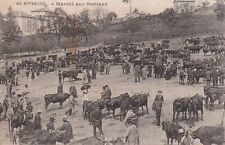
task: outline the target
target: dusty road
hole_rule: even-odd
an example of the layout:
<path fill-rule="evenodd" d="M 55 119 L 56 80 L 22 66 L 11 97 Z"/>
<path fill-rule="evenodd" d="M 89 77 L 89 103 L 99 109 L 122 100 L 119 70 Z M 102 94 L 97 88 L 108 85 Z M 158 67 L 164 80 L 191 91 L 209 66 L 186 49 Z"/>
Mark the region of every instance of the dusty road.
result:
<path fill-rule="evenodd" d="M 139 129 L 141 145 L 162 145 L 166 144 L 166 138 L 165 134 L 162 129 L 158 127 L 153 123 L 155 120 L 155 115 L 151 108 L 154 97 L 158 90 L 162 90 L 164 96 L 165 102 L 163 106 L 162 115 L 162 121 L 168 120 L 172 120 L 172 103 L 175 98 L 187 96 L 191 96 L 197 93 L 203 95 L 203 88 L 204 84 L 202 79 L 200 84 L 191 86 L 183 85 L 178 85 L 178 78 L 173 78 L 169 80 L 162 79 L 158 80 L 154 78 L 148 78 L 147 80 L 143 80 L 139 83 L 134 83 L 134 81 L 132 73 L 128 75 L 123 75 L 122 73 L 121 66 L 112 66 L 111 70 L 109 75 L 102 75 L 98 74 L 96 80 L 93 80 L 91 84 L 92 86 L 90 90 L 91 100 L 95 100 L 100 98 L 100 94 L 102 90 L 102 86 L 107 84 L 111 87 L 113 97 L 118 96 L 119 94 L 127 92 L 131 95 L 135 93 L 147 92 L 151 94 L 150 95 L 148 104 L 149 104 L 148 108 L 150 113 L 140 117 L 139 120 Z M 51 104 L 49 107 L 48 112 L 45 111 L 44 106 L 44 95 L 48 93 L 56 93 L 58 82 L 57 71 L 49 73 L 42 74 L 34 80 L 28 79 L 25 78 L 25 72 L 22 72 L 20 76 L 19 75 L 20 86 L 12 88 L 18 93 L 20 93 L 25 84 L 28 84 L 30 93 L 29 95 L 32 101 L 34 108 L 34 113 L 39 107 L 43 109 L 42 118 L 43 118 L 42 125 L 45 129 L 50 115 L 56 113 L 56 126 L 59 127 L 62 123 L 62 117 L 67 108 L 66 108 L 68 101 L 65 102 L 62 109 L 58 109 L 58 104 Z M 64 92 L 68 92 L 71 85 L 75 85 L 78 91 L 79 98 L 78 99 L 78 105 L 76 105 L 72 115 L 69 119 L 72 124 L 74 131 L 74 140 L 78 140 L 83 138 L 88 137 L 93 135 L 92 126 L 85 120 L 84 122 L 82 115 L 82 107 L 81 103 L 82 99 L 82 95 L 80 90 L 82 82 L 81 81 L 71 82 L 67 80 L 64 84 Z M 109 117 L 104 119 L 103 120 L 103 129 L 105 136 L 115 138 L 124 134 L 127 127 L 118 119 L 114 119 Z M 213 125 L 220 124 L 222 119 L 222 110 L 217 110 L 211 112 L 205 109 L 204 112 L 204 121 L 200 121 L 196 123 L 194 128 L 190 128 L 193 130 L 200 126 L 207 125 Z M 1 140 L 0 144 L 4 145 L 9 144 L 8 131 L 8 124 L 5 120 L 0 123 L 1 130 L 0 135 Z M 1 96 L 1 102 L 6 93 L 6 87 L 3 85 L 0 86 Z M 195 145 L 199 144 L 199 140 L 195 140 Z M 180 123 L 184 126 L 186 126 L 185 123 Z M 197 54 L 193 57 L 199 57 Z M 81 77 L 81 75 L 77 77 Z"/>

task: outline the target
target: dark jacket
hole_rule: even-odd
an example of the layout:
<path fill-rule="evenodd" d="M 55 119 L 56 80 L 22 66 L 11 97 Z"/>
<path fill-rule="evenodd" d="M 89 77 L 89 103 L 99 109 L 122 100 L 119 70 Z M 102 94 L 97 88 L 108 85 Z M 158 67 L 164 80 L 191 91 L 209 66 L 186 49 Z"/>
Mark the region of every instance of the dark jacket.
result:
<path fill-rule="evenodd" d="M 92 111 L 90 116 L 91 120 L 93 126 L 97 127 L 102 125 L 102 111 L 98 109 L 97 109 L 93 111 Z"/>
<path fill-rule="evenodd" d="M 34 128 L 37 129 L 42 129 L 41 120 L 40 114 L 37 113 L 34 118 Z"/>
<path fill-rule="evenodd" d="M 59 130 L 64 131 L 64 141 L 62 142 L 66 143 L 69 143 L 70 141 L 73 137 L 73 131 L 71 123 L 68 121 L 64 121 L 64 123 L 59 129 Z"/>

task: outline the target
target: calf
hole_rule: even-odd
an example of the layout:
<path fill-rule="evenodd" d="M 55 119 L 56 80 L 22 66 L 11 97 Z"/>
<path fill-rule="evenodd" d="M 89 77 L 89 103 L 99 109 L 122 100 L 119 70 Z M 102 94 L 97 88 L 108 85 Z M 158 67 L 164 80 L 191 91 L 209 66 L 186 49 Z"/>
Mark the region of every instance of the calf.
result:
<path fill-rule="evenodd" d="M 61 94 L 47 94 L 44 96 L 45 104 L 45 109 L 47 110 L 48 105 L 51 103 L 59 103 L 60 104 L 59 108 L 61 108 L 64 102 L 68 99 L 70 95 L 68 93 L 65 93 Z"/>
<path fill-rule="evenodd" d="M 177 124 L 169 122 L 170 121 L 165 121 L 163 122 L 162 123 L 162 130 L 165 131 L 167 138 L 167 144 L 169 144 L 169 139 L 171 139 L 171 144 L 173 144 L 173 139 L 177 140 L 178 141 L 178 145 L 179 145 L 180 141 L 181 141 L 182 135 L 183 134 L 179 133 L 179 129 L 180 130 L 182 129 L 184 133 L 184 128 Z"/>

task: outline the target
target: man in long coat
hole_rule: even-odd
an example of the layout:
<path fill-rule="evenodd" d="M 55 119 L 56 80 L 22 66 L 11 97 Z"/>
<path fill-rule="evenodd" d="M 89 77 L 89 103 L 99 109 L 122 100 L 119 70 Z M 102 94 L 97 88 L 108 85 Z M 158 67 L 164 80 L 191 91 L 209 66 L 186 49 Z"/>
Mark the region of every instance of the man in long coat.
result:
<path fill-rule="evenodd" d="M 157 126 L 160 126 L 160 121 L 161 115 L 162 105 L 164 101 L 163 94 L 162 96 L 162 91 L 158 91 L 158 93 L 155 98 L 155 101 L 153 103 L 152 108 L 155 112 L 157 121 Z"/>
<path fill-rule="evenodd" d="M 126 132 L 125 136 L 126 140 L 126 145 L 139 145 L 140 143 L 138 129 L 134 124 L 133 122 L 128 122 L 128 126 L 129 125 Z"/>
<path fill-rule="evenodd" d="M 95 110 L 91 112 L 90 116 L 92 125 L 93 125 L 93 131 L 95 138 L 96 136 L 96 129 L 98 128 L 100 132 L 101 135 L 103 135 L 102 124 L 102 111 L 98 108 L 96 109 Z"/>
<path fill-rule="evenodd" d="M 57 93 L 59 94 L 63 94 L 63 85 L 64 84 L 60 83 L 57 89 Z"/>
<path fill-rule="evenodd" d="M 35 130 L 42 129 L 41 120 L 41 111 L 39 110 L 38 109 L 37 113 L 34 118 L 34 128 Z"/>

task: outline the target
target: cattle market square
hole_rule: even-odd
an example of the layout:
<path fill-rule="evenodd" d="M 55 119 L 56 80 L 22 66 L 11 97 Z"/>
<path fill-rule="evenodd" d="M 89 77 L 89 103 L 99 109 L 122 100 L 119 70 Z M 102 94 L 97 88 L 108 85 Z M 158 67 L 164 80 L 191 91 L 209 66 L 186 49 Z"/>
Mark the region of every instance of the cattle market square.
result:
<path fill-rule="evenodd" d="M 218 0 L 212 5 L 205 0 L 199 8 L 195 4 L 197 0 L 174 0 L 172 8 L 166 8 L 156 14 L 144 12 L 139 8 L 134 8 L 135 0 L 121 0 L 121 9 L 128 7 L 128 13 L 121 14 L 116 8 L 111 11 L 112 3 L 95 2 L 67 3 L 55 2 L 50 6 L 68 6 L 66 9 L 57 7 L 53 10 L 48 8 L 48 3 L 44 1 L 45 6 L 39 9 L 33 10 L 29 13 L 14 11 L 10 5 L 6 14 L 0 14 L 0 89 L 1 93 L 0 102 L 0 144 L 7 145 L 116 145 L 168 145 L 172 144 L 185 145 L 225 145 L 225 88 L 224 84 L 225 74 L 225 53 L 224 36 L 225 0 Z M 78 4 L 83 10 L 69 11 Z M 87 4 L 91 9 L 83 9 Z M 21 4 L 17 4 L 16 11 Z M 141 0 L 140 5 L 145 5 Z"/>
<path fill-rule="evenodd" d="M 20 142 L 24 144 L 34 143 L 43 144 L 60 142 L 67 144 L 77 144 L 82 141 L 85 144 L 92 144 L 92 142 L 122 144 L 130 134 L 126 132 L 128 130 L 132 132 L 131 140 L 137 140 L 136 144 L 148 145 L 152 144 L 165 144 L 173 139 L 173 142 L 181 142 L 184 136 L 192 136 L 192 141 L 196 144 L 205 141 L 217 143 L 217 140 L 211 140 L 203 137 L 204 130 L 221 129 L 221 124 L 223 119 L 224 87 L 224 50 L 215 50 L 207 53 L 198 46 L 185 46 L 183 50 L 176 50 L 168 49 L 169 41 L 164 45 L 165 40 L 157 44 L 151 43 L 142 43 L 124 42 L 110 46 L 100 46 L 96 48 L 88 49 L 78 49 L 75 55 L 78 57 L 72 57 L 63 51 L 58 54 L 9 60 L 3 65 L 5 69 L 5 73 L 1 75 L 1 88 L 3 97 L 0 108 L 2 120 L 0 126 L 4 131 L 10 128 L 10 132 L 6 131 L 0 136 L 4 137 L 6 135 L 12 138 L 16 142 Z M 184 41 L 191 43 L 192 39 L 198 41 L 200 40 L 192 38 Z M 209 35 L 209 41 L 213 41 Z M 205 127 L 205 125 L 210 126 L 211 128 Z"/>

